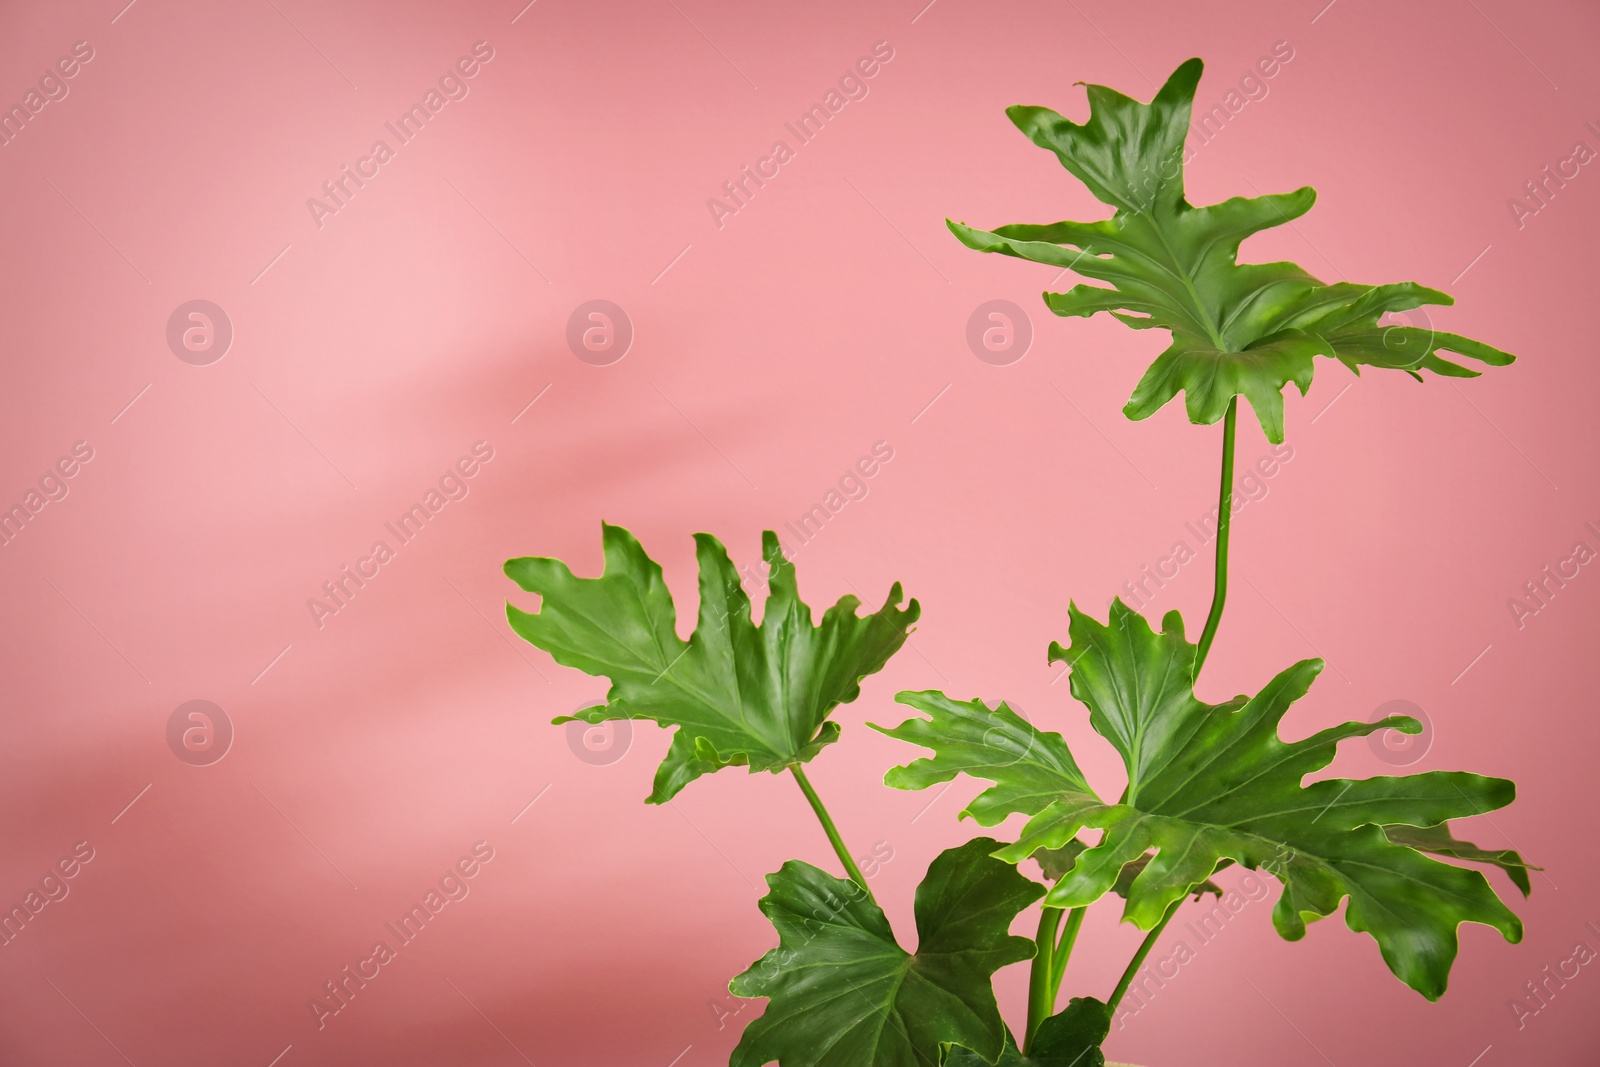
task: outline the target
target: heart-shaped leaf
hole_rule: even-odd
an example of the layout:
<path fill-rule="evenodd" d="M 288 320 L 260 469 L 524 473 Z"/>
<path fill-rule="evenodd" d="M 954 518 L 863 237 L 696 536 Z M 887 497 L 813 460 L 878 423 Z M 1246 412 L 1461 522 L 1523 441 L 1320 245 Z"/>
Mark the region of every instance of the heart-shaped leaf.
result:
<path fill-rule="evenodd" d="M 1035 943 L 1007 932 L 1018 913 L 1041 895 L 1045 889 L 991 855 L 1001 844 L 979 837 L 936 858 L 915 894 L 918 951 L 909 954 L 898 945 L 883 913 L 858 886 L 799 861 L 790 861 L 768 879 L 770 891 L 759 903 L 779 934 L 779 944 L 729 985 L 737 996 L 770 998 L 764 1014 L 747 1027 L 730 1060 L 731 1067 L 757 1067 L 777 1061 L 782 1067 L 936 1067 L 950 1045 L 974 1050 L 988 1064 L 1001 1054 L 1006 1035 L 990 982 L 995 970 L 1032 957 Z"/>

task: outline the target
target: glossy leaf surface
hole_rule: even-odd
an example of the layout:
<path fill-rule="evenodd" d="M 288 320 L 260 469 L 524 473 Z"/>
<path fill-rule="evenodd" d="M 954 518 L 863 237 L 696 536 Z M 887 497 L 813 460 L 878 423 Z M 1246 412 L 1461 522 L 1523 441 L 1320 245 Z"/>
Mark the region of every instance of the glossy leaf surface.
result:
<path fill-rule="evenodd" d="M 1106 1062 L 1101 1047 L 1108 1035 L 1112 1019 L 1111 1009 L 1104 1003 L 1092 998 L 1072 998 L 1065 1010 L 1046 1019 L 1040 1024 L 1029 1052 L 1025 1056 L 1019 1049 L 1012 1035 L 1007 1033 L 1005 1047 L 995 1067 L 1104 1067 Z M 988 1063 L 968 1049 L 952 1049 L 944 1067 L 979 1067 Z"/>
<path fill-rule="evenodd" d="M 770 892 L 759 904 L 779 933 L 780 944 L 729 985 L 737 996 L 770 998 L 765 1012 L 746 1029 L 730 1061 L 731 1067 L 758 1067 L 775 1061 L 785 1067 L 928 1067 L 939 1063 L 949 1045 L 974 1050 L 988 1063 L 1000 1055 L 1006 1035 L 990 983 L 995 970 L 1032 957 L 1035 943 L 1007 932 L 1016 915 L 1045 891 L 992 854 L 1000 843 L 981 837 L 936 857 L 915 895 L 918 952 L 908 953 L 898 945 L 882 911 L 857 886 L 799 861 L 790 861 L 768 879 Z"/>
<path fill-rule="evenodd" d="M 1145 419 L 1182 392 L 1190 421 L 1209 425 L 1221 419 L 1235 394 L 1247 398 L 1271 442 L 1284 440 L 1283 389 L 1292 382 L 1304 395 L 1312 383 L 1315 356 L 1336 358 L 1354 371 L 1367 366 L 1468 378 L 1478 373 L 1438 354 L 1446 351 L 1494 365 L 1511 363 L 1513 356 L 1480 342 L 1414 324 L 1380 324 L 1385 315 L 1453 302 L 1442 292 L 1409 282 L 1383 285 L 1325 284 L 1294 263 L 1239 264 L 1239 244 L 1252 234 L 1292 222 L 1312 208 L 1316 194 L 1309 186 L 1288 193 L 1232 199 L 1198 208 L 1184 198 L 1185 141 L 1203 63 L 1193 58 L 1176 70 L 1148 105 L 1101 85 L 1087 86 L 1091 117 L 1081 126 L 1044 107 L 1014 106 L 1006 114 L 1033 142 L 1048 150 L 1101 201 L 1116 209 L 1110 220 L 1003 226 L 991 231 L 949 221 L 950 230 L 967 246 L 1067 268 L 1105 285 L 1081 284 L 1064 293 L 1044 293 L 1047 305 L 1059 316 L 1088 316 L 1105 310 L 1135 329 L 1168 329 L 1172 341 L 1141 378 L 1124 410 L 1130 419 Z"/>
<path fill-rule="evenodd" d="M 996 854 L 1011 861 L 1070 845 L 1085 830 L 1101 831 L 1048 893 L 1046 904 L 1064 908 L 1086 905 L 1114 889 L 1131 863 L 1143 866 L 1126 886 L 1125 918 L 1146 930 L 1229 861 L 1273 873 L 1285 886 L 1272 918 L 1282 937 L 1303 937 L 1306 921 L 1331 914 L 1347 899 L 1346 924 L 1373 936 L 1393 973 L 1432 1000 L 1443 993 L 1457 949 L 1457 926 L 1464 921 L 1491 925 L 1516 942 L 1522 926 L 1479 873 L 1436 860 L 1425 852 L 1472 858 L 1465 843 L 1446 844 L 1448 820 L 1495 810 L 1514 799 L 1512 782 L 1465 773 L 1435 771 L 1401 777 L 1302 781 L 1331 762 L 1338 742 L 1384 729 L 1418 732 L 1421 724 L 1406 717 L 1339 724 L 1292 743 L 1279 738 L 1279 723 L 1323 667 L 1319 660 L 1302 661 L 1282 672 L 1255 695 L 1210 706 L 1193 692 L 1195 651 L 1176 612 L 1167 615 L 1162 633 L 1117 600 L 1106 625 L 1070 609 L 1071 647 L 1052 645 L 1051 658 L 1072 663 L 1071 693 L 1089 708 L 1091 726 L 1122 755 L 1128 786 L 1118 803 L 1107 803 L 1088 787 L 1060 736 L 1039 731 L 1002 705 L 984 717 L 977 702 L 961 704 L 936 693 L 902 693 L 898 699 L 928 714 L 885 732 L 935 751 L 887 775 L 888 784 L 917 789 L 965 772 L 995 783 L 965 810 L 988 826 L 1015 812 L 1031 816 L 1018 842 Z M 1410 848 L 1401 827 L 1432 830 Z M 981 738 L 999 738 L 994 753 L 984 756 Z M 1054 773 L 1054 797 L 1045 776 Z"/>
<path fill-rule="evenodd" d="M 856 597 L 844 596 L 814 625 L 810 608 L 799 599 L 793 564 L 785 558 L 775 533 L 764 534 L 764 556 L 772 571 L 761 625 L 752 622 L 750 601 L 723 545 L 708 534 L 696 535 L 700 601 L 697 627 L 687 642 L 676 632 L 677 610 L 657 564 L 628 531 L 603 524 L 604 568 L 601 578 L 579 579 L 559 560 L 531 557 L 508 560 L 504 572 L 524 589 L 542 596 L 541 610 L 531 613 L 507 605 L 512 630 L 566 666 L 611 679 L 607 704 L 554 720 L 559 724 L 575 717 L 592 724 L 617 719 L 647 719 L 676 730 L 648 801 L 663 804 L 697 776 L 734 764 L 774 772 L 806 762 L 838 737 L 839 727 L 827 717 L 836 706 L 856 699 L 861 679 L 878 671 L 903 643 L 920 610 L 914 599 L 903 609 L 897 583 L 878 613 L 858 617 Z"/>

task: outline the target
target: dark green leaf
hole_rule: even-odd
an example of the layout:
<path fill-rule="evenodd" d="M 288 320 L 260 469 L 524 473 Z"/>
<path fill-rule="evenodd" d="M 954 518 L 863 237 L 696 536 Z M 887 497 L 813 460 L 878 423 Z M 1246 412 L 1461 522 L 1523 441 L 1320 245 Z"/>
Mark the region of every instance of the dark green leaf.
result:
<path fill-rule="evenodd" d="M 507 616 L 514 631 L 564 665 L 612 680 L 607 704 L 577 713 L 587 723 L 638 717 L 677 728 L 648 802 L 663 804 L 697 776 L 734 764 L 774 772 L 808 761 L 838 737 L 838 724 L 826 720 L 833 708 L 857 698 L 861 679 L 878 671 L 902 644 L 921 610 L 914 599 L 902 611 L 900 586 L 895 583 L 882 609 L 867 617 L 856 616 L 857 598 L 846 595 L 813 626 L 811 610 L 798 597 L 794 568 L 770 530 L 763 537 L 764 556 L 771 569 L 770 590 L 760 627 L 751 622 L 751 604 L 723 545 L 708 534 L 696 534 L 700 599 L 698 625 L 688 642 L 676 633 L 677 612 L 659 567 L 624 528 L 603 524 L 604 570 L 600 578 L 580 579 L 558 560 L 532 557 L 509 560 L 504 570 L 520 587 L 543 597 L 539 612 L 528 613 L 508 604 Z"/>
<path fill-rule="evenodd" d="M 1277 676 L 1255 696 L 1209 706 L 1193 693 L 1195 652 L 1175 611 L 1155 633 L 1144 618 L 1116 600 L 1106 626 L 1070 608 L 1071 648 L 1052 645 L 1051 658 L 1072 663 L 1071 692 L 1090 709 L 1090 724 L 1123 756 L 1129 783 L 1119 803 L 1107 804 L 1084 785 L 1069 757 L 1054 751 L 1060 737 L 1040 733 L 1003 707 L 989 714 L 1007 740 L 1002 756 L 1021 746 L 1051 752 L 1057 796 L 1043 807 L 1039 763 L 1029 763 L 1026 788 L 1009 783 L 1009 764 L 965 750 L 976 727 L 974 708 L 929 693 L 903 694 L 901 700 L 933 716 L 915 730 L 898 727 L 889 733 L 935 748 L 936 756 L 890 773 L 889 782 L 920 783 L 912 768 L 932 762 L 995 782 L 968 810 L 984 823 L 1016 812 L 1032 815 L 1018 843 L 996 854 L 1016 863 L 1041 849 L 1061 849 L 1088 828 L 1104 831 L 1099 843 L 1082 851 L 1045 899 L 1062 909 L 1089 904 L 1114 888 L 1131 862 L 1145 865 L 1127 886 L 1126 918 L 1145 930 L 1228 861 L 1271 872 L 1286 886 L 1272 917 L 1281 935 L 1292 941 L 1304 935 L 1306 921 L 1333 913 L 1347 897 L 1346 923 L 1374 937 L 1391 971 L 1431 1000 L 1442 994 L 1458 947 L 1456 928 L 1464 921 L 1491 925 L 1516 942 L 1522 926 L 1479 873 L 1440 862 L 1389 839 L 1396 827 L 1443 827 L 1447 821 L 1497 809 L 1514 799 L 1512 782 L 1465 773 L 1441 772 L 1360 780 L 1329 779 L 1302 786 L 1303 780 L 1332 761 L 1338 741 L 1385 729 L 1418 732 L 1422 725 L 1406 717 L 1340 724 L 1293 743 L 1280 740 L 1278 724 L 1322 668 L 1319 660 L 1302 661 Z M 959 761 L 943 755 L 945 731 L 952 732 Z M 1029 743 L 1013 736 L 1028 730 L 1036 735 Z"/>
<path fill-rule="evenodd" d="M 1042 848 L 1036 851 L 1032 858 L 1039 864 L 1043 877 L 1050 882 L 1057 881 L 1071 870 L 1076 863 L 1077 858 L 1091 846 L 1075 838 L 1059 848 Z"/>
<path fill-rule="evenodd" d="M 779 945 L 729 985 L 736 996 L 770 998 L 765 1012 L 746 1029 L 730 1061 L 731 1067 L 757 1067 L 774 1062 L 790 1067 L 937 1067 L 946 1046 L 957 1044 L 977 1051 L 989 1063 L 1001 1053 L 1005 1032 L 992 991 L 992 974 L 1003 966 L 1031 958 L 1035 943 L 1007 932 L 1017 914 L 1041 895 L 1044 888 L 990 855 L 1001 846 L 993 839 L 979 838 L 937 856 L 915 895 L 918 952 L 909 954 L 897 944 L 884 914 L 857 886 L 803 862 L 790 861 L 768 879 L 770 892 L 759 904 L 779 933 Z"/>
<path fill-rule="evenodd" d="M 1146 418 L 1183 391 L 1190 421 L 1209 424 L 1222 418 L 1233 395 L 1246 396 L 1271 441 L 1283 441 L 1283 387 L 1292 382 L 1304 393 L 1312 383 L 1314 356 L 1336 357 L 1356 372 L 1362 365 L 1460 377 L 1478 373 L 1439 357 L 1443 350 L 1499 366 L 1514 358 L 1479 341 L 1411 326 L 1379 326 L 1383 315 L 1451 301 L 1450 296 L 1412 283 L 1383 285 L 1325 284 L 1293 263 L 1238 264 L 1237 252 L 1245 237 L 1305 215 L 1316 199 L 1313 188 L 1251 198 L 1239 197 L 1198 209 L 1185 201 L 1185 140 L 1202 63 L 1194 58 L 1180 66 L 1147 106 L 1104 86 L 1087 86 L 1091 118 L 1081 126 L 1046 108 L 1016 106 L 1006 113 L 1035 143 L 1051 151 L 1100 200 L 1116 209 L 1112 218 L 1100 222 L 1004 226 L 989 232 L 950 221 L 950 229 L 967 246 L 1063 267 L 1110 286 L 1081 284 L 1065 293 L 1045 293 L 1046 303 L 1058 315 L 1086 316 L 1106 310 L 1131 327 L 1168 329 L 1173 341 L 1148 370 L 1123 410 L 1133 420 Z"/>
<path fill-rule="evenodd" d="M 1005 1047 L 995 1067 L 1104 1067 L 1106 1062 L 1100 1048 L 1108 1036 L 1113 1014 L 1107 1005 L 1092 998 L 1072 998 L 1066 1009 L 1041 1023 L 1029 1054 L 1023 1056 L 1008 1031 Z M 945 1067 L 979 1067 L 987 1062 L 967 1048 L 951 1049 Z"/>
<path fill-rule="evenodd" d="M 1039 865 L 1046 880 L 1052 882 L 1058 881 L 1070 872 L 1081 854 L 1091 848 L 1089 844 L 1075 838 L 1060 848 L 1042 848 L 1035 852 L 1032 857 Z M 1133 883 L 1156 855 L 1152 851 L 1124 865 L 1112 889 L 1119 897 L 1127 898 Z M 1209 879 L 1194 887 L 1193 896 L 1195 900 L 1208 893 L 1220 898 L 1224 891 L 1214 882 Z"/>
<path fill-rule="evenodd" d="M 1542 870 L 1526 863 L 1518 852 L 1512 849 L 1490 850 L 1454 838 L 1447 823 L 1431 827 L 1397 826 L 1385 826 L 1384 831 L 1391 842 L 1423 852 L 1474 862 L 1486 863 L 1501 868 L 1526 898 L 1531 892 L 1530 870 Z"/>

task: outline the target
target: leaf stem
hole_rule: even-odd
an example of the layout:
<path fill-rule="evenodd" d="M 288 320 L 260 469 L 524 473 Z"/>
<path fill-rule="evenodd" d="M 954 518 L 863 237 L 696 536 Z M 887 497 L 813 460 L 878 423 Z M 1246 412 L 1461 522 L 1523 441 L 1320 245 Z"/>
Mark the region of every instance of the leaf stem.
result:
<path fill-rule="evenodd" d="M 1028 1000 L 1028 1014 L 1022 1049 L 1024 1056 L 1029 1052 L 1036 1032 L 1041 1023 L 1054 1013 L 1055 990 L 1052 984 L 1058 930 L 1063 918 L 1062 909 L 1045 906 L 1041 912 L 1036 940 L 1037 948 L 1031 967 Z"/>
<path fill-rule="evenodd" d="M 1130 986 L 1138 970 L 1152 949 L 1157 939 L 1174 916 L 1184 899 L 1180 898 L 1172 904 L 1158 924 L 1149 932 L 1132 959 L 1107 1003 L 1109 1010 L 1114 1013 Z"/>
<path fill-rule="evenodd" d="M 798 764 L 791 764 L 789 768 L 815 813 L 836 853 L 840 859 L 848 875 L 866 894 L 869 900 L 877 904 L 864 875 L 846 847 L 832 819 L 806 775 Z"/>
<path fill-rule="evenodd" d="M 1238 396 L 1230 398 L 1224 422 L 1219 502 L 1217 517 L 1215 579 L 1213 602 L 1199 642 L 1194 671 L 1197 677 L 1207 657 L 1218 628 L 1226 600 L 1228 553 L 1230 528 Z"/>
<path fill-rule="evenodd" d="M 1057 998 L 1066 966 L 1071 954 L 1079 931 L 1086 915 L 1087 906 L 1072 909 L 1067 915 L 1066 924 L 1053 955 L 1051 985 L 1052 1007 Z"/>

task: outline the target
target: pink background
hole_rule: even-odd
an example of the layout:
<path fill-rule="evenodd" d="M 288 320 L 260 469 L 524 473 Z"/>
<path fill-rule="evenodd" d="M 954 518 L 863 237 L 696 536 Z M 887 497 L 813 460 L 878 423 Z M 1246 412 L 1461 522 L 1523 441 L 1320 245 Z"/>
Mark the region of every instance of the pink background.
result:
<path fill-rule="evenodd" d="M 1587 167 L 1519 229 L 1506 202 L 1600 123 L 1595 10 L 1563 2 L 1111 3 L 563 3 L 96 2 L 8 7 L 0 19 L 0 100 L 16 101 L 79 39 L 95 56 L 0 154 L 7 369 L 0 405 L 0 502 L 19 501 L 77 440 L 95 455 L 0 555 L 6 690 L 0 904 L 13 908 L 79 840 L 95 855 L 0 957 L 0 1061 L 21 1064 L 722 1064 L 744 1019 L 724 984 L 773 942 L 755 906 L 762 877 L 790 856 L 835 863 L 792 782 L 731 772 L 693 784 L 670 809 L 640 804 L 667 737 L 645 725 L 619 761 L 587 764 L 548 720 L 604 692 L 508 633 L 504 558 L 548 553 L 595 573 L 601 518 L 633 528 L 692 605 L 692 531 L 716 532 L 743 564 L 756 559 L 760 530 L 798 518 L 880 439 L 895 456 L 798 556 L 802 593 L 817 607 L 902 580 L 926 609 L 913 643 L 840 714 L 846 739 L 812 766 L 856 854 L 893 851 L 874 884 L 909 941 L 911 891 L 932 856 L 974 832 L 953 818 L 975 783 L 935 796 L 884 790 L 882 771 L 916 753 L 861 726 L 898 721 L 897 688 L 1008 698 L 1067 737 L 1112 790 L 1118 767 L 1044 659 L 1071 597 L 1096 611 L 1211 507 L 1219 431 L 1189 426 L 1176 405 L 1137 425 L 1118 410 L 1161 338 L 1046 314 L 1037 297 L 1056 271 L 963 250 L 942 226 L 1101 217 L 1103 208 L 1003 118 L 1009 103 L 1043 103 L 1083 117 L 1082 78 L 1141 95 L 1190 54 L 1208 60 L 1198 99 L 1212 105 L 1281 40 L 1295 56 L 1195 159 L 1188 181 L 1195 202 L 1315 184 L 1322 201 L 1304 221 L 1251 241 L 1249 258 L 1291 257 L 1328 280 L 1422 281 L 1458 295 L 1432 322 L 1518 352 L 1518 364 L 1466 383 L 1348 372 L 1323 362 L 1310 397 L 1287 401 L 1292 458 L 1238 516 L 1233 594 L 1201 695 L 1222 700 L 1315 653 L 1331 665 L 1288 727 L 1299 734 L 1406 699 L 1433 719 L 1432 745 L 1412 769 L 1465 768 L 1518 779 L 1522 799 L 1470 831 L 1542 862 L 1521 946 L 1469 927 L 1448 995 L 1431 1006 L 1389 977 L 1373 944 L 1332 918 L 1287 945 L 1254 902 L 1113 1036 L 1112 1056 L 1157 1067 L 1247 1063 L 1574 1065 L 1596 1063 L 1600 972 L 1586 967 L 1520 1027 L 1508 1002 L 1582 940 L 1600 948 L 1600 867 L 1592 837 L 1599 572 L 1588 566 L 1519 630 L 1506 601 L 1599 524 L 1592 308 L 1600 182 Z M 719 230 L 705 203 L 880 40 L 895 50 L 868 88 Z M 308 1003 L 479 840 L 495 851 L 469 888 L 320 1030 Z M 306 604 L 480 439 L 495 450 L 469 487 L 320 629 Z M 320 229 L 305 204 L 480 39 L 495 58 Z M 963 338 L 972 309 L 995 298 L 1026 307 L 1037 336 L 1020 363 L 980 363 Z M 600 297 L 625 307 L 637 335 L 620 363 L 582 363 L 564 341 L 572 309 Z M 1139 936 L 1104 908 L 1086 926 L 1069 990 L 1105 996 Z M 220 362 L 190 366 L 166 346 L 168 315 L 196 297 L 225 308 L 236 337 Z M 219 704 L 237 733 L 220 763 L 188 766 L 166 744 L 167 719 L 192 698 Z M 1211 592 L 1205 561 L 1187 565 L 1151 606 L 1183 609 L 1196 633 Z M 1391 770 L 1359 742 L 1335 766 L 1357 777 Z M 1018 1019 L 1026 971 L 1002 973 L 1003 1007 Z M 1253 419 L 1241 420 L 1241 465 L 1268 452 Z"/>

